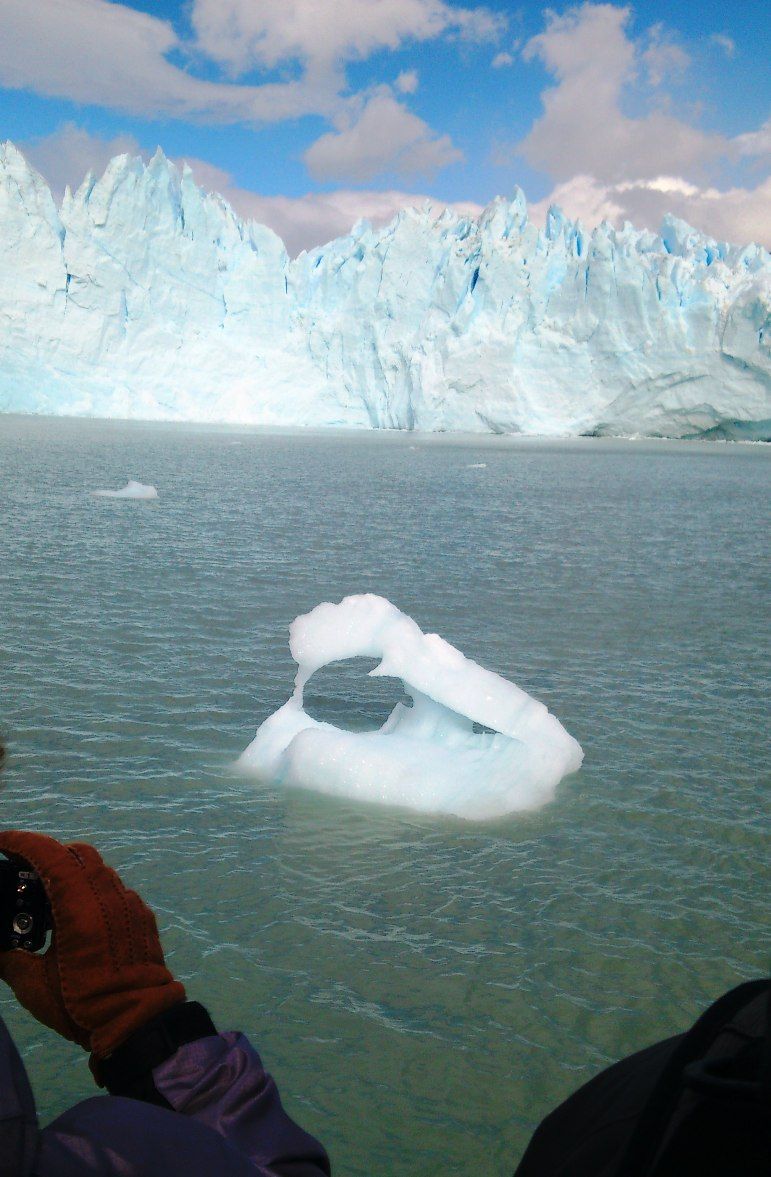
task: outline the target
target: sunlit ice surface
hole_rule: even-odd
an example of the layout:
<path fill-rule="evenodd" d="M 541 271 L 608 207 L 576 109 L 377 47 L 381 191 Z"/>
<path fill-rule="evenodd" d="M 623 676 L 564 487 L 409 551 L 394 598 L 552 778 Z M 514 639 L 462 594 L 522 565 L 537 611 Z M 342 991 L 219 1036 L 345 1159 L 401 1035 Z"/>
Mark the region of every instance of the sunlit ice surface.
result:
<path fill-rule="evenodd" d="M 240 758 L 237 766 L 279 783 L 315 788 L 321 792 L 396 805 L 421 812 L 446 813 L 473 820 L 485 820 L 540 806 L 551 798 L 560 779 L 581 767 L 583 751 L 546 707 L 513 684 L 477 665 L 436 634 L 424 634 L 416 623 L 381 596 L 366 594 L 348 596 L 338 604 L 323 603 L 291 624 L 290 649 L 299 667 L 292 697 L 260 726 L 255 738 Z M 304 709 L 304 688 L 311 676 L 325 665 L 356 656 L 380 659 L 369 675 L 400 678 L 410 702 L 397 702 L 384 724 L 373 732 L 351 732 L 314 719 Z"/>
<path fill-rule="evenodd" d="M 241 1027 L 259 1048 L 291 1113 L 323 1139 L 344 1177 L 510 1176 L 536 1122 L 606 1063 L 684 1028 L 724 989 L 768 969 L 768 648 L 766 507 L 771 489 L 771 448 L 730 444 L 458 438 L 384 434 L 298 433 L 0 417 L 0 725 L 10 750 L 0 785 L 2 823 L 93 843 L 155 907 L 169 964 L 222 1027 Z M 353 593 L 378 593 L 476 662 L 542 701 L 586 751 L 580 771 L 564 778 L 549 805 L 481 823 L 236 778 L 230 769 L 260 720 L 285 704 L 296 669 L 286 638 L 293 618 Z M 35 1023 L 0 985 L 0 1008 L 29 1067 L 42 1124 L 96 1090 L 83 1052 Z M 315 719 L 359 732 L 381 727 L 404 693 L 399 679 L 366 675 L 376 660 L 356 658 L 321 667 L 304 686 L 304 708 Z M 160 490 L 152 510 L 90 497 L 92 488 L 121 486 L 130 473 Z"/>

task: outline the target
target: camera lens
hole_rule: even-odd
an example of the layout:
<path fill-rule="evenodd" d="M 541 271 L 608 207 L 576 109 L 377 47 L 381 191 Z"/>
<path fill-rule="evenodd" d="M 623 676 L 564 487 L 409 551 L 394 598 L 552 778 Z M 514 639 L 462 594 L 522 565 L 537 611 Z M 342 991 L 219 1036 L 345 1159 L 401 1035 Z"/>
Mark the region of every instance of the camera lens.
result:
<path fill-rule="evenodd" d="M 33 916 L 27 912 L 18 912 L 14 918 L 12 926 L 14 931 L 20 935 L 24 935 L 30 932 L 34 924 Z"/>

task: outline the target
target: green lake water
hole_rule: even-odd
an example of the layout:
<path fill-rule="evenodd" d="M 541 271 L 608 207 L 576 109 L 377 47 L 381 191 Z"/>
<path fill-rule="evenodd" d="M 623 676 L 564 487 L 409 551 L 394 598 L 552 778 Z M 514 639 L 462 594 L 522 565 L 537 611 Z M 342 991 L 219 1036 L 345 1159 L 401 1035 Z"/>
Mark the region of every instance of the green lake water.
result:
<path fill-rule="evenodd" d="M 611 1060 L 684 1027 L 725 988 L 768 970 L 768 512 L 771 450 L 761 446 L 578 439 L 573 441 L 296 432 L 0 417 L 0 723 L 10 754 L 0 785 L 1 823 L 93 842 L 156 909 L 170 965 L 223 1028 L 242 1028 L 258 1048 L 296 1119 L 326 1142 L 338 1177 L 497 1177 L 511 1173 L 535 1124 L 563 1097 Z M 294 669 L 287 645 L 287 625 L 319 602 L 366 590 L 379 593 L 468 655 L 542 699 L 585 748 L 585 764 L 541 811 L 480 825 L 266 787 L 234 776 L 230 767 L 258 726 L 290 693 Z M 43 1122 L 94 1091 L 82 1053 L 32 1023 L 4 991 L 0 1008 L 26 1058 Z M 321 672 L 309 695 L 315 715 L 357 728 L 380 726 L 400 690 L 348 664 Z M 122 486 L 131 477 L 158 487 L 159 500 L 148 503 L 93 498 L 93 489 Z"/>

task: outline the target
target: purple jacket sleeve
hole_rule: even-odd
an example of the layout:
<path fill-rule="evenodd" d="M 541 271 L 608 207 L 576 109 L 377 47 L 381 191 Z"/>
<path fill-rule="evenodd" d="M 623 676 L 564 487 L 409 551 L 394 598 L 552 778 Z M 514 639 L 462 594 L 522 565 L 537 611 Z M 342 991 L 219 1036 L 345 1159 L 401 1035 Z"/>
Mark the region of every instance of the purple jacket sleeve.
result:
<path fill-rule="evenodd" d="M 328 1157 L 320 1144 L 291 1120 L 283 1108 L 275 1082 L 265 1071 L 257 1053 L 243 1034 L 231 1032 L 197 1040 L 184 1046 L 153 1071 L 155 1087 L 176 1112 L 192 1117 L 224 1137 L 230 1145 L 254 1164 L 257 1173 L 278 1177 L 328 1177 L 331 1171 Z"/>
<path fill-rule="evenodd" d="M 98 1096 L 76 1105 L 41 1132 L 34 1177 L 143 1177 L 161 1172 L 166 1177 L 276 1177 L 330 1177 L 329 1159 L 321 1145 L 292 1121 L 282 1107 L 276 1085 L 263 1068 L 258 1055 L 243 1035 L 232 1032 L 204 1038 L 184 1046 L 152 1072 L 156 1088 L 174 1110 L 118 1096 Z"/>

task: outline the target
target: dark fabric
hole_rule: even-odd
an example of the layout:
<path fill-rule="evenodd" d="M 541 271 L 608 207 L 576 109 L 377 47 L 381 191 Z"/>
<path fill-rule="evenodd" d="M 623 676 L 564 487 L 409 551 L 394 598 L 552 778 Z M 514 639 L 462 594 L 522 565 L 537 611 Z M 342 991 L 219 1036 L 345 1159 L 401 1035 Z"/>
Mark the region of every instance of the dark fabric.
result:
<path fill-rule="evenodd" d="M 0 1020 L 0 1177 L 28 1177 L 34 1163 L 38 1140 L 38 1128 L 33 1097 L 25 1071 L 17 1050 L 1 1018 Z"/>
<path fill-rule="evenodd" d="M 633 1174 L 649 1177 L 767 1177 L 771 1172 L 771 1086 L 762 1091 L 757 1079 L 762 1071 L 769 981 L 748 983 L 725 995 L 687 1033 L 662 1041 L 615 1064 L 591 1080 L 549 1115 L 537 1129 L 514 1177 L 629 1177 Z M 709 1097 L 689 1086 L 689 1076 L 694 1059 L 702 1060 L 695 1072 L 716 1073 L 737 1081 L 738 1099 L 725 1092 Z"/>
<path fill-rule="evenodd" d="M 752 1038 L 760 1042 L 765 1030 L 765 1009 L 769 980 L 763 979 L 744 983 L 725 993 L 703 1012 L 677 1046 L 639 1118 L 626 1150 L 619 1163 L 619 1170 L 626 1177 L 644 1177 L 651 1172 L 655 1156 L 663 1151 L 669 1137 L 688 1111 L 693 1110 L 698 1100 L 689 1086 L 688 1075 L 697 1065 L 703 1067 L 730 1049 L 731 1058 L 737 1059 L 741 1045 Z M 718 1131 L 730 1121 L 727 1107 L 718 1119 Z M 694 1145 L 699 1148 L 702 1138 L 694 1135 Z"/>
<path fill-rule="evenodd" d="M 44 1129 L 38 1129 L 31 1090 L 20 1057 L 0 1019 L 0 1177 L 198 1177 L 330 1177 L 329 1161 L 321 1145 L 293 1122 L 283 1109 L 275 1084 L 248 1041 L 240 1034 L 213 1035 L 184 1046 L 151 1073 L 154 1084 L 174 1110 L 119 1096 L 100 1096 L 81 1102 Z"/>
<path fill-rule="evenodd" d="M 673 1051 L 682 1039 L 682 1035 L 657 1043 L 618 1062 L 589 1081 L 546 1117 L 536 1131 L 516 1172 L 516 1177 L 615 1177 L 617 1162 L 650 1095 Z"/>
<path fill-rule="evenodd" d="M 771 1166 L 771 1077 L 763 1074 L 763 1051 L 768 1048 L 771 1026 L 766 1013 L 771 1011 L 771 987 L 769 983 L 768 993 L 761 993 L 735 1013 L 714 1038 L 699 1063 L 686 1067 L 685 1080 L 670 1121 L 648 1170 L 653 1177 L 769 1177 Z"/>
<path fill-rule="evenodd" d="M 260 1173 L 264 1171 L 284 1177 L 315 1177 L 331 1173 L 328 1158 L 319 1144 L 292 1121 L 283 1109 L 275 1081 L 264 1070 L 257 1054 L 242 1034 L 231 1032 L 193 1042 L 181 1048 L 174 1057 L 153 1071 L 156 1088 L 176 1111 L 191 1116 L 227 1137 L 240 1151 L 252 1159 Z"/>
<path fill-rule="evenodd" d="M 216 1035 L 216 1029 L 207 1010 L 199 1002 L 183 1002 L 171 1007 L 139 1028 L 106 1059 L 97 1061 L 94 1069 L 96 1080 L 112 1094 L 141 1098 L 152 1085 L 151 1070 L 174 1054 L 183 1045 L 200 1038 Z M 150 1102 L 160 1102 L 157 1098 Z"/>
<path fill-rule="evenodd" d="M 185 1120 L 173 1112 L 123 1097 L 97 1096 L 73 1107 L 41 1133 L 40 1151 L 33 1177 L 257 1177 L 266 1177 L 272 1170 L 257 1168 L 225 1139 L 198 1122 Z"/>

